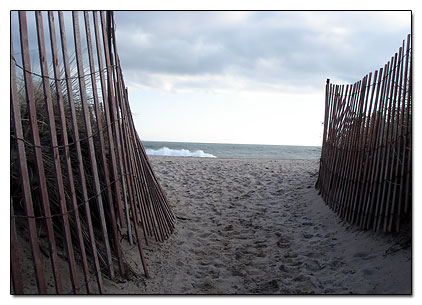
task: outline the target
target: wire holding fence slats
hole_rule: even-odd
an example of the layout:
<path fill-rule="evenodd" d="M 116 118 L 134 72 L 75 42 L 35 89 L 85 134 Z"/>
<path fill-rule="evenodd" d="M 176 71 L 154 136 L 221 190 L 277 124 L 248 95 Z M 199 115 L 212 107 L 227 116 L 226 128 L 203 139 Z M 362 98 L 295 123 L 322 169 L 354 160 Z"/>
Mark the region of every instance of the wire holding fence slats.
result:
<path fill-rule="evenodd" d="M 399 50 L 384 67 L 365 76 L 362 80 L 350 85 L 334 85 L 328 79 L 326 86 L 324 128 L 318 179 L 316 185 L 324 201 L 332 209 L 343 219 L 364 229 L 387 232 L 400 231 L 402 221 L 409 222 L 411 218 L 409 204 L 412 199 L 412 119 L 412 80 L 411 75 L 412 59 L 411 36 L 409 33 L 405 47 L 405 40 Z"/>
<path fill-rule="evenodd" d="M 140 260 L 145 276 L 150 277 L 141 245 L 152 241 L 164 241 L 175 229 L 175 218 L 169 203 L 154 174 L 134 125 L 117 50 L 113 12 L 41 12 L 27 12 L 19 11 L 17 24 L 10 35 L 19 36 L 19 52 L 15 51 L 13 38 L 10 45 L 11 98 L 11 202 L 10 208 L 11 246 L 11 294 L 35 293 L 44 294 L 89 293 L 105 293 L 103 276 L 113 279 L 127 276 L 127 269 L 132 269 L 123 256 L 134 247 L 138 249 Z M 29 46 L 36 37 L 38 57 L 33 55 Z M 35 23 L 28 22 L 26 17 L 34 13 Z M 125 241 L 132 245 L 130 249 L 122 250 Z M 30 285 L 31 278 L 36 281 L 34 287 Z M 29 263 L 29 271 L 23 268 Z M 28 247 L 30 255 L 24 253 Z"/>

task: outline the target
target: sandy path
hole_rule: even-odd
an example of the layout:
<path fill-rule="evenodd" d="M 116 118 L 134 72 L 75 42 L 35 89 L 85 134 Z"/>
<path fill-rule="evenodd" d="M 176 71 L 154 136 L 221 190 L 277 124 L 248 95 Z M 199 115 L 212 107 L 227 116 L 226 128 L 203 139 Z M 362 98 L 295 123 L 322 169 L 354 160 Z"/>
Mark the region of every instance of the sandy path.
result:
<path fill-rule="evenodd" d="M 338 218 L 321 200 L 314 188 L 318 167 L 318 161 L 245 159 L 239 160 L 175 157 L 150 157 L 151 162 L 171 203 L 178 218 L 176 232 L 163 244 L 152 243 L 144 249 L 152 278 L 146 279 L 134 277 L 125 283 L 106 282 L 107 293 L 212 294 L 305 294 L 312 293 L 358 294 L 411 293 L 411 250 L 409 238 L 402 234 L 385 236 L 371 232 L 363 232 L 341 222 Z M 139 257 L 135 250 L 125 256 L 136 272 L 143 273 L 135 265 Z"/>

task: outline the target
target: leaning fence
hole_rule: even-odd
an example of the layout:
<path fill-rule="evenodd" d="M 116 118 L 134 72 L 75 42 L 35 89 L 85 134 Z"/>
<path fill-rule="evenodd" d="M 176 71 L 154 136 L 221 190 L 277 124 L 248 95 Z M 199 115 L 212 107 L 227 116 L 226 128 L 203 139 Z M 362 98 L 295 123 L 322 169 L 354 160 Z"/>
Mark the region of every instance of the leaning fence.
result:
<path fill-rule="evenodd" d="M 140 262 L 145 276 L 149 276 L 142 245 L 166 239 L 174 229 L 174 216 L 168 201 L 148 161 L 145 151 L 135 128 L 117 51 L 113 12 L 30 12 L 18 11 L 11 14 L 10 74 L 11 94 L 11 187 L 10 220 L 11 294 L 34 293 L 104 293 L 104 276 L 110 279 L 124 278 L 131 266 L 125 259 L 124 243 L 138 249 Z M 63 282 L 70 283 L 67 291 Z M 81 19 L 85 26 L 80 26 Z"/>
<path fill-rule="evenodd" d="M 401 222 L 410 220 L 412 197 L 412 60 L 411 37 L 409 33 L 406 42 L 384 67 L 365 76 L 362 80 L 350 85 L 334 85 L 327 80 L 326 88 L 324 129 L 318 181 L 316 185 L 327 205 L 343 219 L 364 229 L 371 229 L 384 232 L 399 231 Z"/>

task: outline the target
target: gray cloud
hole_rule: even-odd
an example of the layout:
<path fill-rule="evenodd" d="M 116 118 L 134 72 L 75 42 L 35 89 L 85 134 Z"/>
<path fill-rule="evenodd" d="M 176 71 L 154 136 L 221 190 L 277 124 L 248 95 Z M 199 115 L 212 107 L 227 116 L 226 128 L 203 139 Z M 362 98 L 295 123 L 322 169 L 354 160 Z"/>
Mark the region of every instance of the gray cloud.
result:
<path fill-rule="evenodd" d="M 119 53 L 128 84 L 157 88 L 162 88 L 165 81 L 172 82 L 175 89 L 201 88 L 211 89 L 215 86 L 224 86 L 224 79 L 233 78 L 243 79 L 248 86 L 273 88 L 280 90 L 285 87 L 295 87 L 322 88 L 326 78 L 353 83 L 365 74 L 383 66 L 398 49 L 402 41 L 410 31 L 410 12 L 403 12 L 399 14 L 375 12 L 126 12 L 115 12 Z"/>

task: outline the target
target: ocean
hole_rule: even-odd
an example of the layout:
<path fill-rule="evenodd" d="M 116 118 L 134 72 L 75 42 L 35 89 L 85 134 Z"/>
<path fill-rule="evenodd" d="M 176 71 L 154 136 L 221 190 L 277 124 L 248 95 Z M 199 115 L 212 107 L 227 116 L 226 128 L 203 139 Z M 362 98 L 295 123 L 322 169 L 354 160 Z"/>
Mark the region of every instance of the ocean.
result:
<path fill-rule="evenodd" d="M 321 147 L 315 146 L 301 146 L 279 145 L 265 145 L 243 144 L 229 144 L 207 143 L 170 142 L 146 141 L 142 141 L 143 144 L 148 155 L 181 156 L 220 158 L 257 158 L 280 159 L 320 159 Z"/>

